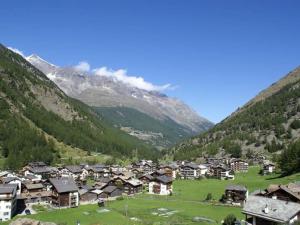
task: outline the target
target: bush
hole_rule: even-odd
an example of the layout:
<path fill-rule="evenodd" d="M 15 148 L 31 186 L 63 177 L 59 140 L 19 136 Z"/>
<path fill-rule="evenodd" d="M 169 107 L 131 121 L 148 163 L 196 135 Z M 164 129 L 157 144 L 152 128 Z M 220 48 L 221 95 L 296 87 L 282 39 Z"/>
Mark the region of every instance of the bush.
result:
<path fill-rule="evenodd" d="M 208 193 L 205 200 L 207 201 L 211 201 L 212 199 L 212 193 Z"/>
<path fill-rule="evenodd" d="M 235 225 L 236 219 L 236 218 L 233 214 L 229 214 L 224 220 L 224 221 L 223 225 Z"/>
<path fill-rule="evenodd" d="M 120 196 L 115 199 L 119 201 L 125 200 L 124 199 L 124 197 L 122 196 Z"/>
<path fill-rule="evenodd" d="M 300 120 L 295 120 L 291 123 L 290 127 L 293 129 L 299 129 L 300 127 Z"/>

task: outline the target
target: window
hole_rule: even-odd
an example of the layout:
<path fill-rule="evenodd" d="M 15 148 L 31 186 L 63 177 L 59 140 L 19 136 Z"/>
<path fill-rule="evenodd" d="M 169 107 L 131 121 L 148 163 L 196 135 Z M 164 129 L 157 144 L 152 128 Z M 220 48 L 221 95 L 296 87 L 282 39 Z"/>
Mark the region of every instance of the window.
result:
<path fill-rule="evenodd" d="M 4 212 L 3 215 L 5 216 L 9 215 L 9 212 Z"/>

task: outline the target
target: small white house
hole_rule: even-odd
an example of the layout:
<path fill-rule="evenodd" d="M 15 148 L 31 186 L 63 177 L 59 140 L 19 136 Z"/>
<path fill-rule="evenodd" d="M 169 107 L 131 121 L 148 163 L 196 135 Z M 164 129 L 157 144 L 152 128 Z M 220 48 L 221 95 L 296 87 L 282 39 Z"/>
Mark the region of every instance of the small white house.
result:
<path fill-rule="evenodd" d="M 172 186 L 173 178 L 165 175 L 162 176 L 156 177 L 154 180 L 149 183 L 149 193 L 151 194 L 166 195 L 170 195 L 173 191 Z"/>
<path fill-rule="evenodd" d="M 275 173 L 276 166 L 275 168 L 275 164 L 268 161 L 266 162 L 264 162 L 263 167 L 263 173 L 264 175 L 273 173 L 274 171 Z"/>
<path fill-rule="evenodd" d="M 15 184 L 0 184 L 0 221 L 5 221 L 9 220 L 15 215 L 17 208 L 17 201 L 16 197 L 17 193 L 17 185 Z"/>
<path fill-rule="evenodd" d="M 203 165 L 199 165 L 199 174 L 202 176 L 206 175 L 208 171 L 208 170 L 207 166 Z"/>

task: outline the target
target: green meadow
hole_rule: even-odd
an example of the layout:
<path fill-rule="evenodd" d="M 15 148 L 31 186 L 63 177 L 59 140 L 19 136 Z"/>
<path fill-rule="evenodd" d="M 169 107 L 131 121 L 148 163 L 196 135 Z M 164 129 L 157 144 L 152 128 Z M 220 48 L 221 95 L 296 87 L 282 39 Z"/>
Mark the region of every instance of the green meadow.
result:
<path fill-rule="evenodd" d="M 224 192 L 227 185 L 232 184 L 238 184 L 245 185 L 251 192 L 258 189 L 265 189 L 270 183 L 284 184 L 300 180 L 300 174 L 296 174 L 288 177 L 279 178 L 277 175 L 263 176 L 258 175 L 259 167 L 251 167 L 248 173 L 242 174 L 236 174 L 236 179 L 233 181 L 224 181 L 212 179 L 193 180 L 176 180 L 174 183 L 174 194 L 171 196 L 157 196 L 146 194 L 141 194 L 131 198 L 125 197 L 123 200 L 108 202 L 105 208 L 100 208 L 96 205 L 83 205 L 77 208 L 56 210 L 41 212 L 37 214 L 28 216 L 28 217 L 44 221 L 48 221 L 55 222 L 62 225 L 75 225 L 78 220 L 81 225 L 114 225 L 153 224 L 157 225 L 188 224 L 196 225 L 219 224 L 227 215 L 232 213 L 239 218 L 243 218 L 240 207 L 222 206 L 218 201 Z M 212 193 L 213 199 L 211 202 L 206 202 L 205 199 L 208 193 Z M 210 223 L 205 220 L 210 220 Z"/>

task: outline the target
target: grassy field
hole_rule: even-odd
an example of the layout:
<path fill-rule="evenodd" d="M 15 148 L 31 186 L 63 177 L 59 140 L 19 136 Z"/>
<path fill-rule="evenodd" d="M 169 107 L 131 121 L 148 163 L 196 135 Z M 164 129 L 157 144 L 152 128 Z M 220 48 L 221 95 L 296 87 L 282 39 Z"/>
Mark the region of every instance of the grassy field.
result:
<path fill-rule="evenodd" d="M 262 176 L 258 175 L 259 168 L 253 166 L 247 174 L 236 174 L 236 181 L 223 181 L 211 179 L 198 180 L 192 181 L 180 180 L 174 181 L 174 192 L 173 196 L 157 196 L 145 194 L 140 194 L 133 198 L 126 198 L 123 200 L 110 202 L 105 206 L 106 211 L 96 205 L 85 205 L 78 208 L 42 212 L 38 214 L 29 216 L 29 217 L 44 221 L 50 221 L 62 224 L 69 225 L 75 224 L 78 219 L 82 225 L 122 225 L 145 224 L 167 225 L 176 224 L 200 224 L 204 225 L 209 223 L 201 222 L 196 222 L 192 220 L 196 217 L 202 217 L 214 220 L 214 224 L 219 224 L 230 212 L 240 218 L 244 216 L 240 213 L 241 209 L 236 207 L 220 206 L 216 200 L 211 203 L 203 202 L 207 194 L 212 193 L 214 199 L 218 200 L 224 192 L 225 187 L 230 184 L 241 184 L 247 186 L 250 192 L 259 189 L 263 189 L 272 183 L 278 183 L 285 184 L 294 181 L 300 180 L 300 174 L 296 174 L 288 177 L 279 178 L 275 175 L 267 176 Z"/>

